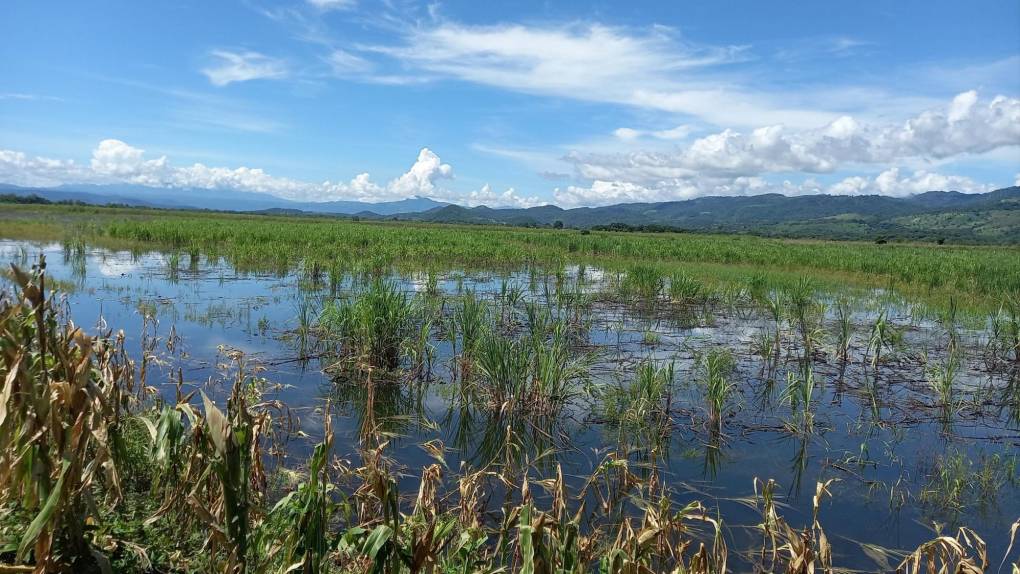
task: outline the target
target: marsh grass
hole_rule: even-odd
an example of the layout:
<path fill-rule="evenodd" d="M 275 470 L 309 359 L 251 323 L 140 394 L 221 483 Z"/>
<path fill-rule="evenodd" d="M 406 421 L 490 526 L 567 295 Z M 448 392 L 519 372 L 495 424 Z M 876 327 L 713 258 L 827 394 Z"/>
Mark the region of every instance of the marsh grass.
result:
<path fill-rule="evenodd" d="M 841 361 L 846 362 L 849 360 L 853 339 L 853 311 L 850 300 L 845 297 L 840 297 L 835 304 L 836 322 L 835 343 L 836 355 Z"/>
<path fill-rule="evenodd" d="M 944 453 L 936 455 L 926 471 L 926 481 L 919 494 L 918 499 L 934 519 L 957 523 L 961 514 L 968 509 L 977 508 L 987 509 L 994 508 L 1004 487 L 1015 484 L 1019 479 L 1016 454 L 1004 457 L 998 454 L 988 455 L 983 454 L 973 459 L 955 449 L 949 449 Z"/>
<path fill-rule="evenodd" d="M 567 477 L 559 466 L 528 457 L 517 430 L 490 424 L 501 457 L 479 467 L 449 468 L 442 443 L 434 440 L 420 446 L 435 463 L 422 465 L 413 486 L 402 494 L 403 471 L 388 454 L 395 435 L 372 414 L 353 447 L 357 462 L 335 456 L 329 402 L 320 409 L 324 431 L 302 467 L 268 469 L 286 418 L 242 353 L 226 350 L 224 381 L 229 392 L 224 403 L 191 388 L 179 378 L 173 403 L 154 397 L 124 352 L 121 338 L 87 337 L 60 318 L 46 294 L 42 264 L 34 276 L 18 271 L 19 299 L 0 301 L 0 336 L 3 352 L 0 469 L 0 534 L 15 533 L 18 552 L 3 555 L 5 571 L 97 572 L 113 568 L 143 571 L 274 572 L 374 572 L 385 574 L 424 572 L 683 572 L 705 574 L 733 571 L 721 516 L 698 500 L 680 504 L 657 471 L 615 453 L 606 454 L 587 477 Z M 822 526 L 821 509 L 835 488 L 833 480 L 816 483 L 810 523 L 802 529 L 792 527 L 781 515 L 774 481 L 755 481 L 755 504 L 761 513 L 761 547 L 749 549 L 768 571 L 832 572 L 835 553 Z M 553 326 L 540 337 L 502 338 L 486 333 L 478 347 L 479 372 L 495 387 L 529 392 L 548 384 L 547 396 L 561 395 L 573 376 L 559 370 L 572 354 L 562 326 Z M 670 424 L 673 364 L 639 363 L 632 382 L 606 391 L 605 408 L 622 425 Z M 1015 475 L 1015 461 L 992 457 L 973 469 L 950 458 L 940 463 L 931 492 L 954 505 L 994 492 Z M 967 573 L 987 567 L 985 543 L 972 531 L 961 527 L 956 538 L 940 536 L 908 553 L 900 569 L 916 573 L 929 559 Z M 703 357 L 704 376 L 724 383 L 733 359 L 720 352 Z M 376 384 L 366 381 L 364 403 L 374 413 Z M 270 477 L 284 486 L 284 492 L 270 492 Z M 553 349 L 543 360 L 540 349 Z"/>
<path fill-rule="evenodd" d="M 660 437 L 668 433 L 672 387 L 675 377 L 674 364 L 670 363 L 660 366 L 650 359 L 646 359 L 637 364 L 634 377 L 630 382 L 606 386 L 601 397 L 604 418 L 612 425 L 618 428 L 621 436 L 629 436 L 635 438 L 635 443 L 642 444 L 640 438 Z M 653 446 L 658 440 L 641 445 L 646 448 Z"/>
<path fill-rule="evenodd" d="M 946 357 L 937 363 L 928 365 L 925 372 L 928 384 L 932 390 L 936 393 L 943 418 L 949 421 L 955 411 L 960 407 L 959 400 L 956 395 L 956 383 L 958 375 L 962 367 L 960 354 L 957 349 L 951 348 Z"/>
<path fill-rule="evenodd" d="M 721 347 L 716 347 L 710 349 L 702 355 L 699 361 L 699 380 L 704 389 L 709 424 L 714 429 L 721 430 L 723 423 L 723 416 L 728 405 L 735 386 L 731 378 L 736 366 L 732 353 L 728 349 Z"/>
<path fill-rule="evenodd" d="M 871 328 L 867 347 L 866 358 L 870 358 L 870 363 L 873 369 L 877 368 L 883 356 L 888 353 L 894 353 L 902 343 L 902 333 L 888 318 L 888 308 L 884 308 L 879 313 Z"/>
<path fill-rule="evenodd" d="M 670 275 L 668 286 L 668 292 L 670 299 L 674 302 L 685 304 L 692 304 L 703 300 L 707 294 L 706 288 L 702 282 L 685 272 L 681 271 L 677 271 Z"/>
<path fill-rule="evenodd" d="M 536 334 L 518 339 L 491 332 L 482 340 L 475 357 L 476 372 L 482 384 L 479 389 L 488 397 L 490 407 L 500 411 L 522 411 L 552 415 L 558 412 L 576 391 L 582 381 L 587 378 L 589 358 L 585 355 L 572 356 L 563 327 L 554 329 L 550 336 Z"/>
<path fill-rule="evenodd" d="M 398 368 L 407 346 L 420 322 L 418 303 L 401 290 L 395 282 L 377 278 L 371 281 L 361 292 L 336 301 L 328 301 L 319 317 L 319 326 L 325 340 L 334 344 L 340 359 L 335 364 L 342 366 L 353 366 L 359 369 L 374 368 L 392 371 Z"/>
<path fill-rule="evenodd" d="M 664 280 L 660 270 L 655 267 L 644 265 L 639 265 L 629 268 L 621 285 L 622 294 L 626 297 L 635 297 L 644 302 L 653 302 L 658 299 L 664 285 Z"/>

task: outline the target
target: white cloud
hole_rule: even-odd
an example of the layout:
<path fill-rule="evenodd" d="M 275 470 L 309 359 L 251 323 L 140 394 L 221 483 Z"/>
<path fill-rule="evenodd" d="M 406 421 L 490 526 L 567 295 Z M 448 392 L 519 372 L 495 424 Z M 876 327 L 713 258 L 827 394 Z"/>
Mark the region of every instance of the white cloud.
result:
<path fill-rule="evenodd" d="M 345 50 L 339 49 L 334 49 L 326 59 L 335 75 L 342 76 L 350 74 L 363 73 L 371 70 L 373 66 L 370 62 L 363 58 Z"/>
<path fill-rule="evenodd" d="M 952 190 L 970 193 L 990 191 L 993 187 L 966 177 L 940 174 L 929 169 L 917 169 L 907 176 L 897 165 L 908 164 L 932 165 L 947 159 L 970 154 L 983 154 L 997 150 L 1013 150 L 1009 155 L 1020 160 L 1020 99 L 999 96 L 982 101 L 975 91 L 961 93 L 942 108 L 925 111 L 899 124 L 873 125 L 845 115 L 821 127 L 797 131 L 777 124 L 744 132 L 728 129 L 702 137 L 672 151 L 634 151 L 626 153 L 570 153 L 565 158 L 574 164 L 576 176 L 592 183 L 555 189 L 556 203 L 567 206 L 675 200 L 708 195 L 742 195 L 773 192 L 788 194 L 811 193 L 905 195 L 934 190 Z M 831 173 L 871 165 L 885 169 L 875 177 L 850 176 L 826 188 L 810 178 L 800 183 L 771 184 L 764 176 L 789 173 Z M 617 137 L 633 140 L 653 132 L 626 129 L 616 131 Z"/>
<path fill-rule="evenodd" d="M 442 163 L 438 155 L 427 148 L 422 148 L 416 161 L 408 171 L 390 183 L 389 188 L 392 193 L 405 196 L 416 195 L 430 195 L 436 188 L 435 181 L 442 179 L 448 179 L 453 177 L 453 171 L 450 165 Z"/>
<path fill-rule="evenodd" d="M 202 73 L 208 77 L 211 83 L 217 86 L 225 86 L 235 82 L 241 82 L 259 79 L 281 79 L 288 75 L 287 65 L 281 60 L 252 51 L 237 52 L 226 50 L 213 50 L 209 55 L 215 60 L 215 64 L 203 69 Z"/>
<path fill-rule="evenodd" d="M 91 161 L 87 167 L 71 161 L 29 156 L 19 151 L 0 150 L 0 181 L 22 185 L 51 186 L 69 183 L 128 183 L 167 188 L 220 189 L 264 193 L 288 199 L 304 201 L 357 200 L 372 202 L 403 199 L 412 196 L 424 196 L 456 201 L 465 201 L 457 192 L 441 188 L 439 181 L 453 178 L 453 169 L 428 148 L 423 148 L 408 171 L 384 185 L 373 183 L 368 173 L 361 173 L 349 181 L 314 183 L 271 175 L 260 168 L 242 167 L 232 168 L 207 166 L 201 163 L 180 167 L 171 165 L 166 156 L 146 160 L 144 151 L 119 140 L 102 140 L 93 151 Z M 506 196 L 508 202 L 521 203 L 514 192 Z M 481 194 L 475 192 L 467 197 L 489 197 L 488 192 Z"/>
<path fill-rule="evenodd" d="M 63 99 L 58 97 L 45 95 L 25 93 L 0 93 L 0 100 L 10 100 L 33 101 L 63 101 Z"/>
<path fill-rule="evenodd" d="M 354 8 L 356 5 L 356 0 L 307 0 L 308 4 L 309 4 L 320 10 L 326 11 L 333 10 L 348 10 Z"/>
<path fill-rule="evenodd" d="M 660 130 L 643 130 L 625 127 L 619 128 L 613 131 L 613 135 L 620 140 L 629 141 L 633 141 L 645 137 L 649 137 L 661 140 L 671 141 L 684 139 L 688 137 L 694 129 L 691 125 L 681 125 L 673 128 Z"/>
<path fill-rule="evenodd" d="M 631 141 L 637 139 L 642 135 L 642 131 L 630 128 L 622 127 L 614 130 L 613 135 L 619 139 L 627 141 Z"/>
<path fill-rule="evenodd" d="M 487 183 L 478 190 L 462 193 L 443 187 L 441 182 L 454 178 L 453 168 L 427 147 L 420 150 L 416 160 L 406 172 L 383 185 L 373 182 L 368 173 L 362 173 L 347 181 L 327 181 L 315 183 L 274 176 L 258 168 L 242 167 L 232 168 L 207 166 L 201 163 L 180 167 L 171 165 L 166 156 L 146 160 L 144 150 L 115 139 L 105 139 L 93 150 L 90 165 L 83 166 L 71 161 L 29 156 L 18 151 L 0 150 L 0 181 L 22 185 L 53 186 L 68 183 L 131 183 L 164 188 L 217 189 L 264 193 L 292 200 L 307 201 L 356 200 L 370 202 L 398 200 L 413 196 L 419 196 L 471 206 L 484 205 L 495 207 L 531 207 L 548 203 L 535 196 L 522 196 L 513 187 L 497 193 Z"/>
<path fill-rule="evenodd" d="M 707 196 L 742 196 L 775 193 L 787 195 L 822 194 L 839 195 L 879 195 L 899 197 L 931 191 L 958 191 L 966 193 L 981 193 L 993 190 L 995 186 L 978 183 L 967 177 L 918 170 L 909 175 L 901 175 L 900 168 L 890 168 L 873 177 L 852 176 L 826 187 L 809 177 L 798 184 L 787 180 L 780 183 L 773 183 L 759 176 L 678 178 L 662 180 L 646 185 L 621 181 L 594 180 L 590 186 L 570 186 L 554 190 L 556 203 L 564 207 L 608 205 L 619 203 L 674 201 Z"/>
<path fill-rule="evenodd" d="M 0 149 L 0 178 L 5 182 L 25 186 L 53 186 L 69 181 L 88 182 L 92 176 L 91 170 L 77 164 L 72 160 L 60 160 L 42 157 L 33 157 L 18 151 Z"/>
<path fill-rule="evenodd" d="M 728 129 L 697 139 L 687 146 L 670 152 L 648 151 L 608 154 L 583 154 L 574 152 L 567 155 L 581 179 L 619 181 L 648 185 L 664 179 L 714 176 L 743 177 L 780 172 L 828 173 L 853 165 L 876 164 L 894 165 L 906 161 L 932 162 L 966 154 L 979 154 L 1002 148 L 1020 145 L 1020 99 L 1000 96 L 982 102 L 974 91 L 957 95 L 945 108 L 925 111 L 900 124 L 871 125 L 847 116 L 840 117 L 819 128 L 796 130 L 780 125 L 762 127 L 746 132 Z M 647 133 L 625 128 L 616 132 L 617 137 L 633 140 Z"/>
<path fill-rule="evenodd" d="M 485 184 L 480 190 L 470 192 L 469 194 L 460 198 L 460 202 L 470 206 L 474 206 L 485 205 L 489 207 L 504 207 L 527 208 L 549 203 L 534 196 L 527 197 L 519 195 L 515 189 L 511 187 L 501 193 L 493 191 L 489 184 Z"/>
<path fill-rule="evenodd" d="M 760 121 L 798 126 L 817 125 L 838 115 L 824 110 L 793 107 L 749 87 L 740 86 L 714 72 L 719 68 L 746 59 L 745 46 L 697 46 L 682 40 L 674 30 L 658 25 L 643 32 L 596 24 L 577 23 L 555 26 L 531 26 L 517 25 L 471 26 L 441 21 L 433 26 L 411 28 L 400 45 L 361 46 L 363 50 L 388 56 L 405 68 L 415 69 L 438 78 L 449 78 L 521 92 L 625 105 L 690 115 L 718 125 L 749 125 Z"/>
<path fill-rule="evenodd" d="M 93 153 L 90 166 L 95 173 L 104 176 L 121 177 L 133 182 L 148 185 L 158 185 L 163 179 L 167 171 L 166 156 L 151 160 L 143 160 L 144 150 L 132 147 L 121 141 L 113 139 L 102 140 Z"/>
<path fill-rule="evenodd" d="M 900 176 L 900 169 L 894 167 L 880 173 L 872 179 L 857 176 L 847 178 L 829 187 L 827 193 L 842 195 L 860 195 L 871 194 L 891 196 L 904 196 L 931 191 L 958 191 L 966 193 L 981 193 L 991 191 L 993 186 L 978 183 L 967 177 L 952 175 L 946 175 L 919 170 L 908 176 Z"/>

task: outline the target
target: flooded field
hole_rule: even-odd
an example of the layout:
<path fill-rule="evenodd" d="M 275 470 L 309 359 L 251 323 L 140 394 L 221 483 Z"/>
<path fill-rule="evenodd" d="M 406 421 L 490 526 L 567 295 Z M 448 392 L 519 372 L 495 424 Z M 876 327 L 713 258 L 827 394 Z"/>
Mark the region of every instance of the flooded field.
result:
<path fill-rule="evenodd" d="M 527 550 L 502 550 L 511 532 L 519 548 L 520 508 L 546 508 L 585 540 L 607 545 L 649 525 L 648 507 L 671 501 L 674 513 L 697 501 L 705 506 L 686 534 L 705 544 L 717 568 L 722 544 L 733 571 L 769 570 L 797 551 L 797 539 L 831 551 L 831 563 L 844 570 L 890 571 L 938 529 L 953 537 L 961 525 L 981 534 L 994 568 L 1010 544 L 1010 528 L 1020 515 L 1020 366 L 1017 343 L 1020 308 L 1015 296 L 991 312 L 962 311 L 953 300 L 941 307 L 923 306 L 880 289 L 833 289 L 810 277 L 781 287 L 758 275 L 726 286 L 710 285 L 682 271 L 667 274 L 639 265 L 620 272 L 589 265 L 529 266 L 511 271 L 326 271 L 311 263 L 271 273 L 240 271 L 219 257 L 152 250 L 117 251 L 84 244 L 2 240 L 0 260 L 28 269 L 45 253 L 47 279 L 68 317 L 90 334 L 123 330 L 126 348 L 158 403 L 187 395 L 199 406 L 198 390 L 223 406 L 235 380 L 256 376 L 260 404 L 273 404 L 273 441 L 265 453 L 266 497 L 276 500 L 294 488 L 330 431 L 336 469 L 382 466 L 393 480 L 399 511 L 417 517 L 426 492 L 435 508 L 463 509 L 467 477 L 474 481 L 472 531 L 490 533 L 469 542 L 489 548 L 477 569 L 518 568 Z M 650 558 L 647 567 L 657 571 L 686 553 Z M 578 566 L 607 568 L 613 559 L 593 551 L 598 563 Z M 339 556 L 359 555 L 353 544 L 329 550 Z M 333 517 L 333 529 L 350 528 L 350 518 Z M 356 486 L 337 484 L 346 501 Z M 452 542 L 434 552 L 454 555 Z M 331 425 L 322 416 L 328 403 Z"/>

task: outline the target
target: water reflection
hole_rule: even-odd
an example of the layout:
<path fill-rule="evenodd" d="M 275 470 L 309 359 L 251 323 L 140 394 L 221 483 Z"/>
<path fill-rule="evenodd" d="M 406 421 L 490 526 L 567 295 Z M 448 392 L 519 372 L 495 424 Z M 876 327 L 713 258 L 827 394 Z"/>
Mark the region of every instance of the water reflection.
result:
<path fill-rule="evenodd" d="M 549 477 L 561 466 L 568 482 L 600 471 L 600 497 L 623 509 L 628 476 L 657 479 L 670 485 L 699 484 L 721 499 L 748 496 L 755 477 L 776 479 L 790 508 L 809 508 L 815 481 L 836 476 L 844 479 L 826 512 L 828 535 L 879 544 L 927 539 L 926 520 L 960 521 L 987 535 L 990 546 L 1005 548 L 1003 518 L 1020 513 L 1014 465 L 1020 422 L 1020 376 L 1017 368 L 985 362 L 989 337 L 985 329 L 970 329 L 953 318 L 922 319 L 886 295 L 848 307 L 835 303 L 803 308 L 803 329 L 771 305 L 783 305 L 774 293 L 754 294 L 737 289 L 691 304 L 678 304 L 665 297 L 631 306 L 619 293 L 641 288 L 626 283 L 626 275 L 570 264 L 549 272 L 533 267 L 514 272 L 482 273 L 429 269 L 393 274 L 383 260 L 243 273 L 218 258 L 193 253 L 111 252 L 72 242 L 66 245 L 0 241 L 0 260 L 26 265 L 40 249 L 50 254 L 52 282 L 66 291 L 66 304 L 78 325 L 124 330 L 130 349 L 147 358 L 148 380 L 172 397 L 180 380 L 196 388 L 215 376 L 221 348 L 237 349 L 268 369 L 261 374 L 280 386 L 277 396 L 301 417 L 301 428 L 313 438 L 322 429 L 314 410 L 327 398 L 334 402 L 338 453 L 355 454 L 366 436 L 381 433 L 391 441 L 387 453 L 416 476 L 427 455 L 418 445 L 441 440 L 449 467 L 496 465 L 510 473 L 531 472 Z M 419 325 L 400 378 L 331 371 L 314 326 L 326 303 L 358 291 L 381 274 L 421 304 L 429 323 Z M 546 340 L 558 328 L 569 343 L 570 357 L 591 356 L 589 375 L 554 413 L 537 414 L 493 405 L 477 388 L 471 359 L 488 323 L 510 338 Z M 735 392 L 721 414 L 722 426 L 710 425 L 696 371 L 697 355 L 714 345 L 733 351 Z M 614 391 L 630 389 L 643 360 L 675 364 L 676 371 L 662 401 L 628 420 L 614 418 Z M 928 364 L 943 360 L 946 336 L 956 342 L 965 358 L 958 377 L 958 390 L 981 405 L 945 412 L 934 400 L 925 371 Z M 806 360 L 817 383 L 809 398 L 813 424 L 805 430 L 781 396 L 789 372 L 804 373 Z M 918 504 L 925 491 L 955 492 L 953 499 Z M 842 564 L 872 568 L 873 559 L 847 557 Z M 932 509 L 956 505 L 955 514 L 938 514 Z M 288 446 L 298 457 L 304 443 L 296 440 Z M 821 329 L 818 339 L 805 339 L 805 332 Z M 853 336 L 840 338 L 846 324 Z"/>

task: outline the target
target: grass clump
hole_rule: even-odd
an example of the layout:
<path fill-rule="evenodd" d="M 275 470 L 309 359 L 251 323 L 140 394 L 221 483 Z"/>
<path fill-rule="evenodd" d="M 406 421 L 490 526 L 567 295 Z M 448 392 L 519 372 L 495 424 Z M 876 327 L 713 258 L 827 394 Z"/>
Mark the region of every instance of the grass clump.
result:
<path fill-rule="evenodd" d="M 327 303 L 319 317 L 319 326 L 324 339 L 333 342 L 343 364 L 353 364 L 361 368 L 373 368 L 391 371 L 399 367 L 403 353 L 408 343 L 415 334 L 415 327 L 419 323 L 418 310 L 415 300 L 402 291 L 394 282 L 376 278 L 363 291 L 340 300 Z"/>
<path fill-rule="evenodd" d="M 670 275 L 668 287 L 668 293 L 671 300 L 675 302 L 687 304 L 694 303 L 705 298 L 707 291 L 703 283 L 689 274 L 683 271 L 677 271 Z"/>
<path fill-rule="evenodd" d="M 727 348 L 715 347 L 703 354 L 699 361 L 699 373 L 700 381 L 704 389 L 709 423 L 715 430 L 721 430 L 723 415 L 735 386 L 730 379 L 736 365 L 732 354 Z"/>

